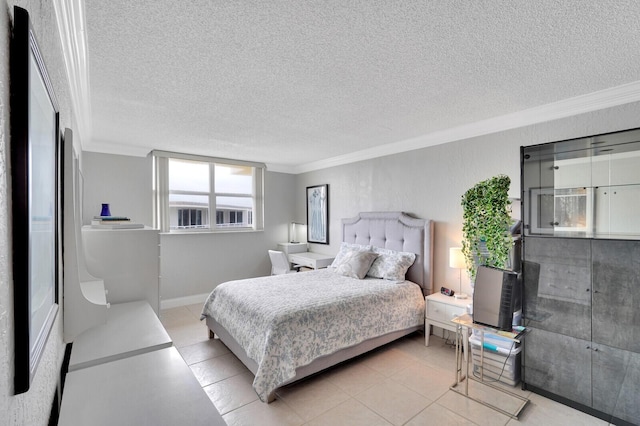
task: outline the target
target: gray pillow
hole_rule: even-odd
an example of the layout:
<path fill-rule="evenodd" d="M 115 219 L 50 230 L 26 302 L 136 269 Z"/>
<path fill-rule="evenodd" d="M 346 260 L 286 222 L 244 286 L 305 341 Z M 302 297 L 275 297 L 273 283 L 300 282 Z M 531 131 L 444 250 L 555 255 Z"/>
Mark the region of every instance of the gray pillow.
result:
<path fill-rule="evenodd" d="M 357 251 L 372 251 L 374 246 L 368 245 L 363 245 L 352 243 L 342 242 L 339 251 L 334 260 L 330 266 L 330 268 L 335 268 L 343 262 L 345 256 L 352 252 Z"/>
<path fill-rule="evenodd" d="M 363 279 L 366 275 L 374 260 L 378 257 L 377 253 L 361 251 L 352 251 L 346 253 L 341 262 L 335 268 L 335 272 L 342 275 L 359 279 Z"/>
<path fill-rule="evenodd" d="M 410 266 L 414 263 L 416 256 L 414 253 L 394 251 L 389 249 L 379 248 L 375 247 L 374 250 L 379 256 L 373 263 L 367 275 L 373 277 L 396 281 L 405 281 L 405 275 Z"/>

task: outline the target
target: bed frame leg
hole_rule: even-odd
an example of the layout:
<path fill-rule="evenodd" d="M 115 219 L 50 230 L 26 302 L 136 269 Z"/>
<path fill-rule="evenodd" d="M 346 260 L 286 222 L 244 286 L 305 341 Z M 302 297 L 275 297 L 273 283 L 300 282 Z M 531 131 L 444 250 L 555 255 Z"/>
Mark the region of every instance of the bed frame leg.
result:
<path fill-rule="evenodd" d="M 213 331 L 211 330 L 209 330 L 209 339 L 214 339 L 215 337 L 215 335 Z"/>

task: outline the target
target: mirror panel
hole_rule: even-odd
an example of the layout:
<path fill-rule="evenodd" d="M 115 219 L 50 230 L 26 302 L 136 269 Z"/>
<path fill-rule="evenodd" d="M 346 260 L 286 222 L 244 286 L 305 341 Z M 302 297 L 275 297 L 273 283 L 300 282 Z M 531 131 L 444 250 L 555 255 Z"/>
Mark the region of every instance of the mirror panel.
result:
<path fill-rule="evenodd" d="M 522 148 L 522 190 L 524 229 L 525 235 L 550 236 L 585 238 L 640 239 L 640 140 L 640 129 L 537 145 Z"/>

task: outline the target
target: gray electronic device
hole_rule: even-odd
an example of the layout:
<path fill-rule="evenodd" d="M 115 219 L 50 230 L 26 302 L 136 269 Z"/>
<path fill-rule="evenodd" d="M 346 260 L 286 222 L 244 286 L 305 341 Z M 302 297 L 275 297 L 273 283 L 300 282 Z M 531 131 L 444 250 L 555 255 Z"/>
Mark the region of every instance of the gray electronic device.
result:
<path fill-rule="evenodd" d="M 473 301 L 473 321 L 476 323 L 496 328 L 502 330 L 512 330 L 513 313 L 520 310 L 522 306 L 522 295 L 521 282 L 517 273 L 513 271 L 485 266 L 478 266 L 474 288 Z"/>

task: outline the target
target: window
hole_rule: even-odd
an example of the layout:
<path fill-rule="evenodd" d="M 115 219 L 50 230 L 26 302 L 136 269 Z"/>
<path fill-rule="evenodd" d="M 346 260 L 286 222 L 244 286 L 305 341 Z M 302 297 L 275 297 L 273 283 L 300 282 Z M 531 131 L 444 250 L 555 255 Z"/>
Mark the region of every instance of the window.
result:
<path fill-rule="evenodd" d="M 242 211 L 230 211 L 230 223 L 242 223 Z"/>
<path fill-rule="evenodd" d="M 264 164 L 219 159 L 158 151 L 153 151 L 154 163 L 154 224 L 163 231 L 184 231 L 203 230 L 210 231 L 255 230 L 262 229 L 263 205 L 263 183 Z M 215 222 L 210 221 L 213 212 L 215 212 Z"/>
<path fill-rule="evenodd" d="M 195 228 L 202 227 L 202 217 L 203 209 L 178 209 L 178 228 L 182 229 L 189 228 Z"/>

